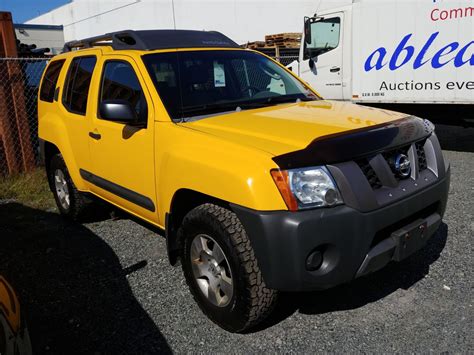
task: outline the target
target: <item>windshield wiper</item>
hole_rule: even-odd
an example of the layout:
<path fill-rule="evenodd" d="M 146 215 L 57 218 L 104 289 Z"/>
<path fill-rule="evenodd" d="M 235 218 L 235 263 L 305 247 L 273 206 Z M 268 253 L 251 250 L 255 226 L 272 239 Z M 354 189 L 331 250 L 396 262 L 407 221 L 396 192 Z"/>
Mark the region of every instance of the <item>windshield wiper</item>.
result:
<path fill-rule="evenodd" d="M 278 96 L 273 96 L 266 98 L 262 100 L 251 102 L 242 106 L 242 108 L 247 107 L 251 108 L 260 107 L 270 106 L 278 104 L 289 103 L 294 103 L 312 101 L 316 100 L 316 97 L 304 96 L 304 97 L 292 95 L 282 95 Z"/>
<path fill-rule="evenodd" d="M 249 109 L 269 106 L 282 103 L 286 103 L 304 101 L 312 101 L 316 99 L 309 96 L 300 97 L 302 96 L 295 97 L 295 95 L 279 95 L 253 101 L 241 101 L 214 103 L 184 107 L 179 110 L 183 121 L 186 122 L 188 118 L 199 115 L 199 113 L 204 114 L 209 114 L 235 110 L 238 111 L 241 109 Z"/>
<path fill-rule="evenodd" d="M 205 114 L 209 114 L 228 111 L 238 111 L 242 109 L 261 107 L 266 107 L 266 101 L 261 102 L 237 101 L 232 102 L 215 103 L 185 107 L 179 110 L 185 122 L 187 118 L 192 117 L 188 115 L 195 115 L 199 113 Z"/>
<path fill-rule="evenodd" d="M 267 98 L 266 101 L 268 103 L 274 103 L 272 104 L 279 103 L 286 103 L 304 101 L 312 101 L 315 99 L 307 96 L 302 97 L 298 96 L 298 97 L 287 95 L 289 96 L 283 95 L 281 96 L 275 96 Z"/>
<path fill-rule="evenodd" d="M 184 107 L 179 110 L 183 117 L 189 114 L 195 114 L 200 112 L 205 113 L 214 113 L 227 110 L 234 110 L 241 105 L 237 102 L 230 102 L 226 103 L 214 103 L 201 105 L 191 106 Z"/>

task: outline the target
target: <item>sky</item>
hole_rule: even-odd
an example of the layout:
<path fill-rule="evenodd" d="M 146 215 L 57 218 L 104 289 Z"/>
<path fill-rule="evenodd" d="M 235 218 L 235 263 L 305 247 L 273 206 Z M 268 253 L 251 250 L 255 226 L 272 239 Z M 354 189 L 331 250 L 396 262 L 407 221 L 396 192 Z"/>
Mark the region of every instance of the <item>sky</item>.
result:
<path fill-rule="evenodd" d="M 14 23 L 23 23 L 26 21 L 39 15 L 47 12 L 64 4 L 71 2 L 71 0 L 0 0 L 0 11 L 7 11 L 12 13 Z"/>

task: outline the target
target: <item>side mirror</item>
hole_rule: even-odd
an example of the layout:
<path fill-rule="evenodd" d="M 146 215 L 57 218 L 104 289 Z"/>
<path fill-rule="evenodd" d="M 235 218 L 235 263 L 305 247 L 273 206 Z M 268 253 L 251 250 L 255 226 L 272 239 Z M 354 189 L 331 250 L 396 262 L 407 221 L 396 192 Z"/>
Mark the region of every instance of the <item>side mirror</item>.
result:
<path fill-rule="evenodd" d="M 115 99 L 113 100 L 105 100 L 100 103 L 99 110 L 100 118 L 107 120 L 113 121 L 120 122 L 130 125 L 136 125 L 138 122 L 138 117 L 136 112 L 129 102 L 125 100 Z"/>
<path fill-rule="evenodd" d="M 305 16 L 304 25 L 304 35 L 306 44 L 310 44 L 312 43 L 311 30 L 311 25 L 313 22 L 314 18 L 306 17 Z"/>

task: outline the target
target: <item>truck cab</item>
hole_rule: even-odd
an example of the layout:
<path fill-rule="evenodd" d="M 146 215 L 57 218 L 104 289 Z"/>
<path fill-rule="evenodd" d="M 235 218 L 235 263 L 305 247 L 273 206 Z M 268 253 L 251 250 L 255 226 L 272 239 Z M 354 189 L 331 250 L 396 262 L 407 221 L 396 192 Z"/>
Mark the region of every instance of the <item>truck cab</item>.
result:
<path fill-rule="evenodd" d="M 291 69 L 326 99 L 350 101 L 420 115 L 429 114 L 430 118 L 454 122 L 459 116 L 470 120 L 474 98 L 474 72 L 473 11 L 471 7 L 455 2 L 385 1 L 361 0 L 342 7 L 327 9 L 304 19 L 304 32 L 298 60 L 290 64 Z"/>
<path fill-rule="evenodd" d="M 352 6 L 344 6 L 318 13 L 313 16 L 304 18 L 304 28 L 298 60 L 291 63 L 287 66 L 304 80 L 314 87 L 321 96 L 331 100 L 352 100 L 351 73 L 351 39 Z"/>

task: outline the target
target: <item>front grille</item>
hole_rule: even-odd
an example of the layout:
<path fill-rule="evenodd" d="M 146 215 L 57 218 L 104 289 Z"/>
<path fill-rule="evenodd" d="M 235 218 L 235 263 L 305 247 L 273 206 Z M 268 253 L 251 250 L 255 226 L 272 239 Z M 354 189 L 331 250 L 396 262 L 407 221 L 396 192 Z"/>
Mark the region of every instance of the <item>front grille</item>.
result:
<path fill-rule="evenodd" d="M 369 163 L 368 159 L 363 159 L 356 161 L 356 162 L 366 177 L 370 185 L 373 189 L 377 189 L 381 187 L 382 187 L 381 181 L 379 179 L 374 170 Z"/>
<path fill-rule="evenodd" d="M 426 141 L 422 141 L 415 143 L 416 150 L 418 158 L 419 170 L 420 171 L 426 170 L 427 168 L 427 163 L 425 151 L 424 146 Z"/>
<path fill-rule="evenodd" d="M 391 172 L 396 180 L 397 181 L 404 179 L 395 169 L 395 161 L 398 155 L 402 154 L 408 157 L 410 156 L 409 152 L 412 145 L 410 144 L 398 148 L 383 152 L 380 154 L 385 160 L 390 168 Z M 372 157 L 368 157 L 355 161 L 358 165 L 365 176 L 373 190 L 380 189 L 383 185 L 376 171 L 369 163 Z M 420 172 L 427 169 L 427 161 L 424 146 L 427 139 L 414 143 L 418 161 L 418 171 Z M 416 169 L 416 164 L 412 161 L 412 169 Z"/>

